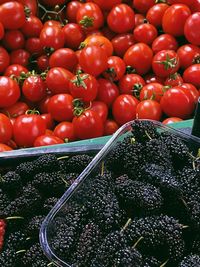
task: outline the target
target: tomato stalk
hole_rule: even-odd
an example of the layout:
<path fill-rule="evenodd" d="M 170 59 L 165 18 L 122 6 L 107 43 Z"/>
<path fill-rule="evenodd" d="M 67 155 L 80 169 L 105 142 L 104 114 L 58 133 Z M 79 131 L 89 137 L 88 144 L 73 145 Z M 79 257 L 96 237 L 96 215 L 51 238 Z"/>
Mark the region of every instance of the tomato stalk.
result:
<path fill-rule="evenodd" d="M 90 105 L 87 107 L 85 107 L 84 102 L 80 99 L 76 98 L 78 99 L 74 99 L 72 103 L 73 103 L 74 109 L 74 113 L 73 111 L 74 116 L 78 117 L 85 111 L 91 108 L 92 104 L 90 101 Z"/>
<path fill-rule="evenodd" d="M 162 61 L 156 61 L 156 63 L 161 64 L 165 65 L 164 66 L 164 69 L 167 70 L 175 68 L 178 62 L 176 57 L 172 58 L 171 59 L 167 53 L 166 55 L 166 60 Z"/>
<path fill-rule="evenodd" d="M 84 80 L 88 78 L 88 76 L 90 75 L 86 74 L 82 76 L 79 75 L 83 72 L 78 71 L 75 79 L 71 80 L 73 84 L 74 82 L 74 84 L 79 87 L 82 86 L 85 90 L 87 87 L 85 83 Z"/>
<path fill-rule="evenodd" d="M 84 16 L 82 20 L 79 21 L 79 22 L 84 28 L 88 28 L 93 26 L 94 22 L 94 18 L 92 17 Z"/>
<path fill-rule="evenodd" d="M 133 94 L 138 100 L 140 97 L 140 92 L 143 87 L 144 86 L 140 83 L 135 83 L 137 84 L 134 84 L 133 88 L 132 92 L 133 90 Z"/>
<path fill-rule="evenodd" d="M 28 115 L 40 115 L 40 112 L 38 110 L 34 109 L 32 110 L 27 110 L 25 114 Z"/>
<path fill-rule="evenodd" d="M 42 4 L 38 3 L 38 7 L 45 13 L 41 16 L 41 20 L 44 21 L 46 18 L 51 19 L 51 15 L 55 16 L 55 18 L 59 21 L 60 21 L 63 26 L 67 23 L 67 20 L 65 21 L 62 20 L 61 16 L 62 12 L 66 7 L 66 5 L 63 5 L 60 9 L 60 6 L 58 5 L 55 6 L 55 10 L 53 11 L 54 10 L 49 10 L 45 8 Z"/>
<path fill-rule="evenodd" d="M 136 71 L 133 67 L 128 65 L 127 67 L 126 65 L 126 72 L 124 73 L 129 74 L 135 74 L 136 72 Z"/>

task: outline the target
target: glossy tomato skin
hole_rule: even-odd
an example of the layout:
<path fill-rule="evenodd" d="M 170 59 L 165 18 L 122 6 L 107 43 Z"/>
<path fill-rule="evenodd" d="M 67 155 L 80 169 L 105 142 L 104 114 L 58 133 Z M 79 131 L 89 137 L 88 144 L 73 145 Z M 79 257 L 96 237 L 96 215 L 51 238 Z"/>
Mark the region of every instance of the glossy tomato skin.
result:
<path fill-rule="evenodd" d="M 58 94 L 51 97 L 48 103 L 48 113 L 50 113 L 53 119 L 59 122 L 64 121 L 72 121 L 73 117 L 73 98 L 71 95 L 67 94 Z"/>
<path fill-rule="evenodd" d="M 38 4 L 37 0 L 17 0 L 17 2 L 19 2 L 25 6 L 28 7 L 31 13 L 31 15 L 35 15 L 33 16 L 37 15 L 38 11 Z"/>
<path fill-rule="evenodd" d="M 13 132 L 14 140 L 19 147 L 29 147 L 33 146 L 35 139 L 39 136 L 44 134 L 46 130 L 46 128 L 45 121 L 39 116 L 41 115 L 37 115 L 31 114 L 33 115 L 22 115 L 16 118 L 16 119 L 13 126 Z"/>
<path fill-rule="evenodd" d="M 3 73 L 8 66 L 9 66 L 10 62 L 10 57 L 6 49 L 5 48 L 0 46 L 0 73 Z"/>
<path fill-rule="evenodd" d="M 135 42 L 134 39 L 133 34 L 127 33 L 123 33 L 125 34 L 118 34 L 111 40 L 115 54 L 118 56 L 123 57 L 128 48 L 132 46 Z"/>
<path fill-rule="evenodd" d="M 136 108 L 136 117 L 139 119 L 148 119 L 157 120 L 159 121 L 162 115 L 162 110 L 160 104 L 156 101 L 149 99 L 148 100 L 144 100 L 139 103 Z"/>
<path fill-rule="evenodd" d="M 199 95 L 199 93 L 197 89 L 193 84 L 189 83 L 185 83 L 181 84 L 182 89 L 183 88 L 186 88 L 190 93 L 193 97 L 193 98 L 195 105 L 198 101 Z"/>
<path fill-rule="evenodd" d="M 2 113 L 0 113 L 0 143 L 7 143 L 12 137 L 13 132 L 13 128 L 9 118 L 5 115 Z"/>
<path fill-rule="evenodd" d="M 112 106 L 112 113 L 114 118 L 118 125 L 123 125 L 123 124 L 136 118 L 136 108 L 139 102 L 134 96 L 126 94 L 122 94 L 116 98 Z"/>
<path fill-rule="evenodd" d="M 16 81 L 12 80 L 10 77 L 4 76 L 0 76 L 0 108 L 3 108 L 8 107 L 16 103 L 20 96 L 20 90 L 19 86 Z"/>
<path fill-rule="evenodd" d="M 200 45 L 200 35 L 199 31 L 200 25 L 200 12 L 197 12 L 193 14 L 186 20 L 186 22 L 184 26 L 184 33 L 187 40 L 192 44 L 196 45 Z"/>
<path fill-rule="evenodd" d="M 35 147 L 46 146 L 60 144 L 64 143 L 64 141 L 56 136 L 47 134 L 43 134 L 45 135 L 38 136 L 35 140 L 33 146 Z"/>
<path fill-rule="evenodd" d="M 30 57 L 31 56 L 29 52 L 27 50 L 23 49 L 16 49 L 18 50 L 13 50 L 10 54 L 10 63 L 13 64 L 18 64 L 23 66 L 26 67 L 28 66 Z"/>
<path fill-rule="evenodd" d="M 86 110 L 78 117 L 74 117 L 73 121 L 75 136 L 79 139 L 86 139 L 99 137 L 103 135 L 103 122 L 101 118 L 95 111 L 91 110 Z"/>
<path fill-rule="evenodd" d="M 70 23 L 71 22 L 76 23 L 76 17 L 78 9 L 84 4 L 78 1 L 71 1 L 69 2 L 68 2 L 65 13 L 66 13 L 66 17 Z"/>
<path fill-rule="evenodd" d="M 65 0 L 42 0 L 42 3 L 48 6 L 53 7 L 57 5 L 63 5 L 65 2 Z"/>
<path fill-rule="evenodd" d="M 30 54 L 34 54 L 36 56 L 37 54 L 37 57 L 43 54 L 43 49 L 39 38 L 35 37 L 30 37 L 32 38 L 28 38 L 25 43 L 25 48 Z"/>
<path fill-rule="evenodd" d="M 169 118 L 168 118 L 162 121 L 162 123 L 166 125 L 178 122 L 182 121 L 182 119 L 177 117 L 171 117 Z"/>
<path fill-rule="evenodd" d="M 140 101 L 149 99 L 154 100 L 158 102 L 160 102 L 161 99 L 163 94 L 164 94 L 164 89 L 162 84 L 158 83 L 149 83 L 145 85 L 144 85 L 140 92 Z"/>
<path fill-rule="evenodd" d="M 162 27 L 165 33 L 167 33 L 177 37 L 177 36 L 181 36 L 184 35 L 184 26 L 187 19 L 191 14 L 189 7 L 183 4 L 175 4 L 171 6 L 170 6 L 165 12 L 162 19 Z"/>
<path fill-rule="evenodd" d="M 119 90 L 116 84 L 111 81 L 107 80 L 108 79 L 99 78 L 98 81 L 99 84 L 97 96 L 96 100 L 102 101 L 103 102 L 109 107 L 111 106 L 113 102 L 117 97 L 119 94 Z"/>
<path fill-rule="evenodd" d="M 28 71 L 28 69 L 21 65 L 17 64 L 11 64 L 13 65 L 9 65 L 6 69 L 4 73 L 4 76 L 9 76 L 13 75 L 17 77 L 20 76 L 20 75 L 22 72 L 27 73 Z"/>
<path fill-rule="evenodd" d="M 154 41 L 158 34 L 157 30 L 155 26 L 149 23 L 145 23 L 135 27 L 135 28 L 133 32 L 134 38 L 137 42 L 141 42 L 146 44 L 151 45 L 153 41 Z"/>
<path fill-rule="evenodd" d="M 37 66 L 40 72 L 46 71 L 49 67 L 49 57 L 45 55 L 40 55 L 42 56 L 38 57 L 36 61 L 37 61 Z"/>
<path fill-rule="evenodd" d="M 106 104 L 104 102 L 100 101 L 93 101 L 90 109 L 96 112 L 101 118 L 103 122 L 105 122 L 107 118 L 108 114 L 108 108 Z"/>
<path fill-rule="evenodd" d="M 0 40 L 2 40 L 4 36 L 5 33 L 3 24 L 0 22 Z"/>
<path fill-rule="evenodd" d="M 73 49 L 78 49 L 79 45 L 80 47 L 81 42 L 83 42 L 85 38 L 85 34 L 82 28 L 78 24 L 74 23 L 68 23 L 63 27 L 63 31 L 65 39 L 65 47 L 67 47 Z"/>
<path fill-rule="evenodd" d="M 27 110 L 29 110 L 29 106 L 24 102 L 19 101 L 17 102 L 11 106 L 8 107 L 3 109 L 2 112 L 7 115 L 8 113 L 9 117 L 13 118 L 13 117 L 15 118 L 26 113 Z"/>
<path fill-rule="evenodd" d="M 90 2 L 94 2 L 103 10 L 111 10 L 113 6 L 114 8 L 114 6 L 119 4 L 123 1 L 121 0 L 112 0 L 108 1 L 102 0 L 93 0 Z"/>
<path fill-rule="evenodd" d="M 0 152 L 10 151 L 13 150 L 11 147 L 5 144 L 0 143 Z"/>
<path fill-rule="evenodd" d="M 114 6 L 109 13 L 107 19 L 107 23 L 109 27 L 113 32 L 120 33 L 125 33 L 130 31 L 133 30 L 133 29 L 135 25 L 135 21 L 134 12 L 132 8 L 125 4 L 120 4 L 115 6 Z"/>
<path fill-rule="evenodd" d="M 104 124 L 104 135 L 111 135 L 115 133 L 119 128 L 119 126 L 114 120 L 108 119 L 107 119 Z"/>
<path fill-rule="evenodd" d="M 165 86 L 169 86 L 172 87 L 183 84 L 183 80 L 182 76 L 178 73 L 175 73 L 167 77 L 164 83 Z"/>
<path fill-rule="evenodd" d="M 133 5 L 136 10 L 143 14 L 145 14 L 154 4 L 155 6 L 155 1 L 153 0 L 133 0 Z"/>
<path fill-rule="evenodd" d="M 9 30 L 8 32 L 7 30 L 4 36 L 3 42 L 4 46 L 7 50 L 14 50 L 18 49 L 23 48 L 25 44 L 25 40 L 24 36 L 20 30 Z"/>
<path fill-rule="evenodd" d="M 119 89 L 121 94 L 128 94 L 133 95 L 138 97 L 140 92 L 140 91 L 145 84 L 145 82 L 143 78 L 140 75 L 136 74 L 126 74 L 120 79 L 119 84 Z"/>
<path fill-rule="evenodd" d="M 179 58 L 180 62 L 180 67 L 183 69 L 185 69 L 195 63 L 195 61 L 198 61 L 200 57 L 200 48 L 198 46 L 190 44 L 187 44 L 180 46 L 177 51 L 177 54 Z"/>
<path fill-rule="evenodd" d="M 160 3 L 153 5 L 147 12 L 146 17 L 147 21 L 152 24 L 157 28 L 161 27 L 162 25 L 162 18 L 165 12 L 169 7 L 169 5 L 165 3 Z"/>
<path fill-rule="evenodd" d="M 125 63 L 135 69 L 138 74 L 141 75 L 145 74 L 150 70 L 152 61 L 153 55 L 152 49 L 147 45 L 143 43 L 136 43 L 127 50 L 125 54 L 123 60 L 124 58 Z"/>
<path fill-rule="evenodd" d="M 72 122 L 62 122 L 58 124 L 55 128 L 53 132 L 55 136 L 56 136 L 65 141 L 67 140 L 68 141 L 74 141 L 76 139 L 74 131 L 74 126 Z"/>
<path fill-rule="evenodd" d="M 33 37 L 39 37 L 41 31 L 43 27 L 43 24 L 41 20 L 37 17 L 32 15 L 27 18 L 25 23 L 21 29 L 20 29 L 24 35 L 28 38 Z"/>
<path fill-rule="evenodd" d="M 145 83 L 148 83 L 146 84 L 153 82 L 157 82 L 163 84 L 164 84 L 165 79 L 157 76 L 153 73 L 147 73 L 149 74 L 145 75 L 144 80 L 145 78 Z"/>
<path fill-rule="evenodd" d="M 61 28 L 57 26 L 44 26 L 40 33 L 40 39 L 42 47 L 52 48 L 56 50 L 60 48 L 64 47 L 64 45 L 65 39 L 64 34 Z"/>
<path fill-rule="evenodd" d="M 113 81 L 117 81 L 122 78 L 125 73 L 126 69 L 126 66 L 123 60 L 119 57 L 115 56 L 110 56 L 112 57 L 109 57 L 107 62 L 108 64 L 108 68 L 103 74 L 104 77 Z"/>
<path fill-rule="evenodd" d="M 41 116 L 45 122 L 46 124 L 46 129 L 53 129 L 55 124 L 53 119 L 50 113 L 43 113 L 45 114 L 41 114 Z"/>
<path fill-rule="evenodd" d="M 183 75 L 183 79 L 185 83 L 190 83 L 197 87 L 198 89 L 200 86 L 200 64 L 195 64 L 190 66 L 184 71 Z"/>
<path fill-rule="evenodd" d="M 137 13 L 135 15 L 135 27 L 144 23 L 145 23 L 145 16 L 143 14 Z"/>
<path fill-rule="evenodd" d="M 152 44 L 152 49 L 154 53 L 156 53 L 162 50 L 172 50 L 176 51 L 178 48 L 178 43 L 176 39 L 172 35 L 168 34 L 162 34 L 160 35 L 156 38 L 154 40 Z"/>

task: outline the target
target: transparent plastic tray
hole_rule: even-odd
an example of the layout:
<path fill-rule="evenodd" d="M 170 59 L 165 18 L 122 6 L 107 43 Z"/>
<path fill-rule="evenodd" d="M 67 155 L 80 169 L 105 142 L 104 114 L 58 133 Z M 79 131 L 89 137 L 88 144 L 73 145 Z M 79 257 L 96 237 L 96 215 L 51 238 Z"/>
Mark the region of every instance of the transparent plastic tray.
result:
<path fill-rule="evenodd" d="M 57 266 L 71 267 L 71 265 L 60 258 L 55 254 L 50 244 L 51 237 L 52 237 L 55 225 L 55 220 L 57 216 L 65 216 L 65 207 L 80 198 L 81 188 L 85 190 L 88 180 L 92 179 L 94 171 L 101 166 L 102 166 L 102 162 L 106 160 L 106 156 L 112 151 L 115 146 L 129 134 L 130 134 L 133 121 L 130 121 L 122 126 L 111 138 L 93 159 L 89 165 L 85 169 L 78 177 L 75 181 L 59 200 L 43 222 L 40 232 L 40 242 L 44 252 L 51 262 L 52 262 Z M 200 148 L 200 139 L 194 136 L 189 135 L 184 133 L 180 131 L 164 125 L 161 123 L 156 121 L 152 121 L 159 132 L 160 131 L 166 131 L 178 136 L 187 143 L 191 150 L 197 152 L 198 148 Z"/>

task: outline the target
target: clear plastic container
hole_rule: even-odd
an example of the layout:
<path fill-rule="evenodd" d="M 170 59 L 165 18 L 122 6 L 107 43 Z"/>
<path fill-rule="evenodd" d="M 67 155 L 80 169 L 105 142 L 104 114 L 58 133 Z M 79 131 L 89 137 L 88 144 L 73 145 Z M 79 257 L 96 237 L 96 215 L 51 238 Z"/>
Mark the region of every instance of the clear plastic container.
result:
<path fill-rule="evenodd" d="M 60 199 L 54 207 L 50 212 L 43 223 L 40 232 L 40 242 L 46 256 L 57 266 L 61 266 L 70 267 L 71 265 L 60 258 L 54 252 L 50 244 L 51 239 L 55 230 L 55 221 L 58 216 L 62 216 L 67 215 L 65 210 L 66 206 L 72 203 L 82 201 L 82 204 L 84 200 L 81 200 L 81 190 L 87 190 L 87 184 L 92 177 L 94 173 L 98 168 L 102 166 L 102 162 L 106 160 L 107 155 L 111 152 L 116 145 L 128 135 L 131 133 L 131 127 L 133 120 L 123 125 L 112 137 L 94 158 L 91 162 L 79 176 L 71 186 Z M 194 136 L 189 135 L 184 133 L 180 131 L 164 125 L 160 122 L 152 121 L 157 129 L 157 131 L 166 131 L 178 136 L 188 144 L 191 150 L 197 152 L 198 148 L 200 148 L 200 139 Z"/>

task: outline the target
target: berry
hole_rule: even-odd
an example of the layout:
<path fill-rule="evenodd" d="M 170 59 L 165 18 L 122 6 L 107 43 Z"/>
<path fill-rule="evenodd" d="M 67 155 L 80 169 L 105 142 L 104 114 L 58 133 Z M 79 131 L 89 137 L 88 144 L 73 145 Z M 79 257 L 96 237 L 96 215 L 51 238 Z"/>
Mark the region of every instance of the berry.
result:
<path fill-rule="evenodd" d="M 25 233 L 21 230 L 19 231 L 13 232 L 8 235 L 6 239 L 5 246 L 6 250 L 7 248 L 11 249 L 15 249 L 13 250 L 17 251 L 25 248 L 27 243 L 27 237 Z"/>
<path fill-rule="evenodd" d="M 179 266 L 180 267 L 200 267 L 200 256 L 195 254 L 191 254 L 185 257 L 184 258 L 181 262 Z"/>
<path fill-rule="evenodd" d="M 46 214 L 50 212 L 50 211 L 55 205 L 58 201 L 59 199 L 55 197 L 49 197 L 51 198 L 47 198 L 44 202 L 43 206 L 43 210 L 45 213 Z"/>
<path fill-rule="evenodd" d="M 81 173 L 88 165 L 91 161 L 93 158 L 94 157 L 84 154 L 80 155 L 75 155 L 66 160 L 65 161 L 65 169 L 68 173 L 75 172 Z"/>
<path fill-rule="evenodd" d="M 27 235 L 28 236 L 32 238 L 30 239 L 37 238 L 38 240 L 39 236 L 39 231 L 43 221 L 44 221 L 45 217 L 46 216 L 40 215 L 32 217 L 27 226 L 25 231 Z"/>
<path fill-rule="evenodd" d="M 20 189 L 22 185 L 21 183 L 21 179 L 20 175 L 13 171 L 10 171 L 8 172 L 4 175 L 2 176 L 1 183 L 2 188 L 9 193 L 10 192 L 16 191 Z"/>
<path fill-rule="evenodd" d="M 36 243 L 32 245 L 24 254 L 22 258 L 22 261 L 25 266 L 31 266 L 36 262 L 39 260 L 44 260 L 46 259 L 44 254 L 43 253 L 42 249 L 39 243 Z"/>
<path fill-rule="evenodd" d="M 131 247 L 127 247 L 118 251 L 117 252 L 114 257 L 114 266 L 119 267 L 142 267 L 143 265 L 143 261 L 142 256 L 135 248 Z"/>

